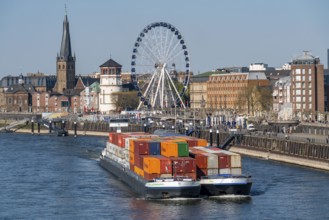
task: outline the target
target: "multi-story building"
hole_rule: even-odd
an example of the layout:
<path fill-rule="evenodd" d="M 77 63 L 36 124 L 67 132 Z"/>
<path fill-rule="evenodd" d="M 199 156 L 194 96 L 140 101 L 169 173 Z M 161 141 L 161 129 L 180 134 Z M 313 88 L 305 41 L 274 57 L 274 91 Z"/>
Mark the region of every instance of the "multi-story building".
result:
<path fill-rule="evenodd" d="M 80 102 L 84 113 L 85 112 L 98 112 L 99 110 L 99 102 L 100 84 L 97 82 L 92 83 L 94 84 L 88 85 L 87 85 L 85 89 L 80 93 Z"/>
<path fill-rule="evenodd" d="M 278 115 L 278 119 L 283 120 L 288 120 L 292 118 L 292 113 L 291 92 L 291 80 L 290 76 L 286 76 L 276 81 L 273 87 L 273 112 L 277 113 Z"/>
<path fill-rule="evenodd" d="M 99 108 L 100 112 L 104 114 L 108 114 L 111 112 L 116 110 L 115 99 L 115 98 L 112 93 L 121 92 L 122 90 L 121 69 L 122 66 L 113 60 L 114 59 L 110 59 L 100 66 L 100 85 L 99 104 Z"/>
<path fill-rule="evenodd" d="M 291 83 L 292 101 L 294 114 L 302 119 L 317 120 L 316 112 L 324 112 L 325 108 L 324 107 L 325 100 L 324 99 L 324 66 L 320 63 L 320 59 L 311 55 L 309 51 L 304 51 L 303 54 L 294 59 L 291 65 Z"/>
<path fill-rule="evenodd" d="M 190 99 L 190 105 L 192 109 L 199 109 L 203 110 L 203 109 L 207 108 L 207 83 L 209 79 L 210 75 L 214 74 L 214 72 L 208 72 L 196 75 L 195 76 L 191 77 L 189 85 Z"/>
<path fill-rule="evenodd" d="M 255 87 L 269 87 L 269 81 L 263 72 L 250 72 L 248 73 L 228 73 L 212 74 L 209 78 L 207 85 L 207 107 L 213 109 L 230 109 L 238 111 L 240 113 L 247 113 L 253 114 L 254 112 L 260 106 L 256 106 L 252 103 L 252 100 L 246 100 L 253 97 L 250 96 L 258 95 L 251 90 Z M 257 98 L 254 98 L 255 101 Z"/>

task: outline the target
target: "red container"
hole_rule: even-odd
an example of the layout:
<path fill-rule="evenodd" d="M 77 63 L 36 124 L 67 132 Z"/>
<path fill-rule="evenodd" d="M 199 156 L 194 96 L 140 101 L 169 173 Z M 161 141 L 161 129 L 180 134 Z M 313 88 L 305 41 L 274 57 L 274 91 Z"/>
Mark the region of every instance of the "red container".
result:
<path fill-rule="evenodd" d="M 117 134 L 119 133 L 111 132 L 109 134 L 109 142 L 113 144 L 117 145 Z"/>
<path fill-rule="evenodd" d="M 186 140 L 190 149 L 190 147 L 198 146 L 197 143 L 198 145 L 198 140 L 196 139 L 188 139 Z"/>
<path fill-rule="evenodd" d="M 230 155 L 225 154 L 221 153 L 216 154 L 218 155 L 218 163 L 219 169 L 227 168 L 231 168 L 231 160 Z"/>
<path fill-rule="evenodd" d="M 135 154 L 144 155 L 148 155 L 149 153 L 149 141 L 141 140 L 134 140 L 134 152 Z"/>
<path fill-rule="evenodd" d="M 118 133 L 117 136 L 117 145 L 120 147 L 124 147 L 125 145 L 124 138 L 125 134 L 121 133 Z"/>
<path fill-rule="evenodd" d="M 153 179 L 161 177 L 160 176 L 160 174 L 150 174 L 144 171 L 144 178 L 148 180 L 152 180 Z"/>
<path fill-rule="evenodd" d="M 206 155 L 200 154 L 196 154 L 195 157 L 196 164 L 197 168 L 204 169 L 208 168 L 207 167 L 208 159 Z"/>
<path fill-rule="evenodd" d="M 143 170 L 143 159 L 144 155 L 140 155 L 136 154 L 134 155 L 135 159 L 134 157 L 135 162 L 134 160 L 135 163 L 135 167 L 136 166 Z"/>
<path fill-rule="evenodd" d="M 171 157 L 170 159 L 172 162 L 173 174 L 178 173 L 192 173 L 196 171 L 196 163 L 194 158 L 186 157 Z"/>

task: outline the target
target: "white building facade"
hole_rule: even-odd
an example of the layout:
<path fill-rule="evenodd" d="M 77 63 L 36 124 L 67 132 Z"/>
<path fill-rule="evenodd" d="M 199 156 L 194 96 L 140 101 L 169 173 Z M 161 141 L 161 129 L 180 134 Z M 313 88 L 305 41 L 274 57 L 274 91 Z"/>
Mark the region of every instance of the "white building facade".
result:
<path fill-rule="evenodd" d="M 112 94 L 114 93 L 121 92 L 122 90 L 121 68 L 122 66 L 116 62 L 114 60 L 110 59 L 100 66 L 100 84 L 99 105 L 99 111 L 103 114 L 109 114 L 112 112 L 116 111 L 116 107 L 115 103 L 116 101 L 116 97 Z"/>

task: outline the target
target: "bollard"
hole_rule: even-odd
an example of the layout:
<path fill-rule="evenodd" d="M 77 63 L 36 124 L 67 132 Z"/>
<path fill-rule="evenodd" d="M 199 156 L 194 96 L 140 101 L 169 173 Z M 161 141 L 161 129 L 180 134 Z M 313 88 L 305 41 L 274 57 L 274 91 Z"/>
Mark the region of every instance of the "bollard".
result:
<path fill-rule="evenodd" d="M 61 129 L 64 130 L 65 126 L 65 121 L 63 120 L 61 125 Z"/>
<path fill-rule="evenodd" d="M 213 144 L 213 138 L 212 129 L 209 130 L 210 134 L 210 146 L 214 145 Z"/>
<path fill-rule="evenodd" d="M 31 120 L 31 127 L 32 125 L 31 130 L 33 136 L 34 134 L 34 120 Z"/>
<path fill-rule="evenodd" d="M 52 129 L 52 121 L 49 121 L 49 133 L 51 133 Z"/>
<path fill-rule="evenodd" d="M 144 132 L 146 132 L 146 124 L 144 124 Z"/>
<path fill-rule="evenodd" d="M 201 130 L 199 128 L 198 133 L 198 138 L 201 138 Z"/>
<path fill-rule="evenodd" d="M 74 125 L 74 136 L 76 139 L 77 135 L 77 123 L 75 120 Z"/>
<path fill-rule="evenodd" d="M 219 148 L 219 130 L 216 130 L 216 140 L 217 148 Z"/>
<path fill-rule="evenodd" d="M 38 121 L 37 127 L 38 131 L 38 135 L 40 135 L 40 123 Z"/>
<path fill-rule="evenodd" d="M 188 127 L 185 128 L 186 132 L 185 130 L 185 135 L 188 136 Z"/>

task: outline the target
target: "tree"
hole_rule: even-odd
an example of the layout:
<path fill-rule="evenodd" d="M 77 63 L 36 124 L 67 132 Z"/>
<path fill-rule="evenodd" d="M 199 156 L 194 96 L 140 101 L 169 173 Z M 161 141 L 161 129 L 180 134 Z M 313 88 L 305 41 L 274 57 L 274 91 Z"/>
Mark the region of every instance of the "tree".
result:
<path fill-rule="evenodd" d="M 117 111 L 125 110 L 127 109 L 132 110 L 137 108 L 139 103 L 139 99 L 137 95 L 137 91 L 133 91 L 129 92 L 119 92 L 113 93 L 112 97 L 112 101 L 113 101 L 116 107 Z"/>
<path fill-rule="evenodd" d="M 261 112 L 266 111 L 270 111 L 272 107 L 272 93 L 270 88 L 268 87 L 262 87 L 255 85 L 249 85 L 238 94 L 236 106 L 237 106 L 239 112 L 244 111 L 248 113 L 248 114 L 255 115 L 256 111 Z"/>

